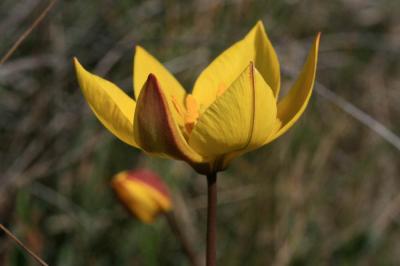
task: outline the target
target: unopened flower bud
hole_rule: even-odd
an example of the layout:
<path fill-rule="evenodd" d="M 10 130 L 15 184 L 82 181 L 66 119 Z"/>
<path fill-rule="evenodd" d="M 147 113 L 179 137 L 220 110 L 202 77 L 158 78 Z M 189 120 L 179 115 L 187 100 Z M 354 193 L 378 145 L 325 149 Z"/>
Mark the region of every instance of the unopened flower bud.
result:
<path fill-rule="evenodd" d="M 112 186 L 118 198 L 121 202 L 132 214 L 145 223 L 149 223 L 153 222 L 157 215 L 161 213 L 170 211 L 172 208 L 171 198 L 167 186 L 156 173 L 148 170 L 133 170 L 131 171 L 123 171 L 114 176 L 112 182 Z"/>

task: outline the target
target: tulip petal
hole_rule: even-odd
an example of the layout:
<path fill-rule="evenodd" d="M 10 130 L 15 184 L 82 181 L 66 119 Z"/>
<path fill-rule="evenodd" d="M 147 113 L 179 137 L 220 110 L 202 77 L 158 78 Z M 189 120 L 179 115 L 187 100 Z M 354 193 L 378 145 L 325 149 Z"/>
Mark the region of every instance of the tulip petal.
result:
<path fill-rule="evenodd" d="M 168 70 L 155 58 L 143 48 L 140 46 L 136 46 L 134 60 L 134 78 L 133 76 L 135 98 L 138 99 L 141 90 L 147 79 L 150 74 L 154 74 L 157 78 L 159 82 L 163 85 L 164 93 L 169 97 L 174 97 L 178 100 L 180 104 L 183 104 L 186 92 L 182 86 Z"/>
<path fill-rule="evenodd" d="M 254 59 L 255 67 L 261 74 L 267 84 L 269 85 L 273 92 L 276 99 L 279 93 L 280 87 L 280 67 L 278 58 L 276 53 L 267 35 L 262 21 L 258 21 L 256 25 L 244 40 L 247 42 L 246 46 L 253 46 L 254 50 Z"/>
<path fill-rule="evenodd" d="M 266 142 L 270 142 L 277 138 L 283 134 L 297 121 L 304 111 L 308 103 L 311 96 L 314 84 L 317 65 L 319 43 L 320 39 L 320 34 L 318 34 L 309 53 L 306 63 L 303 67 L 302 71 L 294 85 L 289 92 L 278 104 L 278 125 L 280 122 L 280 127 Z"/>
<path fill-rule="evenodd" d="M 216 158 L 234 153 L 241 154 L 256 148 L 262 146 L 273 128 L 277 112 L 275 99 L 271 89 L 257 70 L 252 63 L 240 74 L 240 76 L 233 83 L 199 118 L 189 138 L 189 145 L 194 148 L 197 152 L 206 157 L 212 157 Z"/>
<path fill-rule="evenodd" d="M 169 158 L 169 157 L 195 163 L 203 161 L 202 157 L 193 150 L 189 146 L 180 129 L 177 122 L 177 114 L 174 108 L 171 108 L 171 101 L 168 101 L 166 96 L 162 90 L 155 76 L 150 74 L 138 98 L 134 122 L 134 131 L 135 139 L 143 150 L 149 153 Z"/>
<path fill-rule="evenodd" d="M 134 100 L 127 95 L 119 88 L 114 84 L 91 73 L 84 69 L 77 59 L 74 57 L 74 64 L 79 84 L 84 96 L 90 107 L 97 117 L 107 129 L 121 140 L 132 146 L 137 147 L 133 133 L 133 121 L 136 104 Z"/>
<path fill-rule="evenodd" d="M 278 59 L 273 47 L 268 38 L 264 28 L 263 24 L 260 20 L 245 37 L 245 38 L 239 41 L 226 50 L 220 55 L 205 69 L 204 69 L 195 83 L 193 90 L 194 97 L 199 101 L 203 108 L 201 109 L 205 109 L 216 99 L 219 90 L 230 87 L 230 86 L 247 66 L 250 61 L 254 62 L 256 68 L 258 69 L 265 81 L 271 88 L 275 96 L 279 94 L 280 80 L 280 68 Z"/>

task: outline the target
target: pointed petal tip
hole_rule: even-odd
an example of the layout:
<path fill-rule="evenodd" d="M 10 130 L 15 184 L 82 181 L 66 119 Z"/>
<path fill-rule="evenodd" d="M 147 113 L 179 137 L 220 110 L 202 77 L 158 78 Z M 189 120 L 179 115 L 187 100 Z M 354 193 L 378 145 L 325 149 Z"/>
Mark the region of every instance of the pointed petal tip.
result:
<path fill-rule="evenodd" d="M 91 76 L 95 76 L 87 70 L 79 61 L 78 58 L 74 57 L 73 60 L 75 70 L 78 82 L 80 86 L 81 90 L 82 90 L 84 86 L 83 84 L 87 79 L 93 77 Z"/>
<path fill-rule="evenodd" d="M 312 50 L 314 54 L 314 59 L 316 62 L 318 58 L 319 46 L 320 46 L 321 32 L 318 32 L 314 40 L 314 42 L 311 49 L 312 49 Z"/>
<path fill-rule="evenodd" d="M 255 30 L 262 31 L 260 32 L 264 35 L 265 34 L 266 36 L 266 30 L 264 24 L 262 20 L 258 20 L 256 24 L 254 25 L 253 29 L 257 29 Z"/>
<path fill-rule="evenodd" d="M 133 45 L 134 54 L 134 58 L 135 58 L 138 52 L 138 50 L 143 50 L 143 49 L 140 45 L 136 44 Z"/>
<path fill-rule="evenodd" d="M 84 68 L 76 57 L 73 57 L 73 62 L 77 78 L 80 85 L 81 87 L 81 81 L 87 72 L 88 71 Z"/>
<path fill-rule="evenodd" d="M 87 71 L 82 65 L 79 61 L 77 57 L 73 57 L 73 62 L 77 76 L 79 77 L 77 78 L 81 77 L 82 74 L 87 73 Z"/>
<path fill-rule="evenodd" d="M 318 32 L 316 37 L 315 39 L 315 43 L 318 47 L 319 46 L 321 35 L 323 33 L 319 32 Z"/>
<path fill-rule="evenodd" d="M 158 85 L 158 82 L 156 76 L 152 73 L 151 72 L 148 76 L 147 81 L 150 82 L 154 83 Z"/>
<path fill-rule="evenodd" d="M 151 90 L 156 90 L 158 94 L 161 94 L 161 90 L 160 85 L 156 76 L 152 73 L 151 72 L 148 76 L 146 81 L 143 87 L 142 91 L 146 90 L 144 89 Z"/>
<path fill-rule="evenodd" d="M 144 49 L 141 45 L 137 44 L 136 44 L 133 46 L 137 49 L 141 49 L 144 50 Z"/>
<path fill-rule="evenodd" d="M 73 59 L 73 63 L 75 67 L 81 66 L 81 65 L 77 57 L 74 56 Z"/>
<path fill-rule="evenodd" d="M 309 52 L 309 54 L 301 72 L 295 83 L 289 92 L 278 104 L 278 118 L 281 125 L 280 129 L 268 139 L 266 143 L 270 142 L 277 138 L 286 132 L 289 128 L 293 126 L 303 113 L 306 108 L 312 93 L 316 77 L 318 54 L 321 32 L 318 32 L 316 36 L 313 44 Z"/>

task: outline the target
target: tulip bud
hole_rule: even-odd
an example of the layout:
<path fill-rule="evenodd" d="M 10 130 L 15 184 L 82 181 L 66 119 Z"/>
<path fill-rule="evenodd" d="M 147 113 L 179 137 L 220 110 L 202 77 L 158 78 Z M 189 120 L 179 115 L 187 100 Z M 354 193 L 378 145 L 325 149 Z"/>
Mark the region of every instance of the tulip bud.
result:
<path fill-rule="evenodd" d="M 112 182 L 112 187 L 121 203 L 135 216 L 143 222 L 146 223 L 152 223 L 158 214 L 170 211 L 172 208 L 171 198 L 167 187 L 157 174 L 148 170 L 133 170 L 131 171 L 123 171 L 114 176 Z"/>

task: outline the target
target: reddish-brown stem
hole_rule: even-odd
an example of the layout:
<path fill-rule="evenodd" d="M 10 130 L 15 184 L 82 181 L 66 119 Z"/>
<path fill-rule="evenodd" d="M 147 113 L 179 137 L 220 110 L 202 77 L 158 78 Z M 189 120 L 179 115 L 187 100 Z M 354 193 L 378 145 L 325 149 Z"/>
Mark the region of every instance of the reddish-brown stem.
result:
<path fill-rule="evenodd" d="M 206 260 L 206 266 L 216 266 L 216 236 L 217 232 L 216 228 L 216 224 L 217 194 L 217 177 L 216 173 L 207 175 L 208 189 L 207 217 L 207 237 Z"/>

